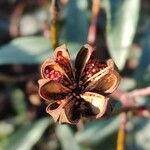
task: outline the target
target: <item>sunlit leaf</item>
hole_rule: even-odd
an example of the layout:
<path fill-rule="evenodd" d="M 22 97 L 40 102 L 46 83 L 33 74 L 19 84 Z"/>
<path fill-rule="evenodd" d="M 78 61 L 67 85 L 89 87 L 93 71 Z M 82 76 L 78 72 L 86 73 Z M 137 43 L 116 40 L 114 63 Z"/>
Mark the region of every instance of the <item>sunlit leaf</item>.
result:
<path fill-rule="evenodd" d="M 43 37 L 39 37 L 33 36 L 35 37 L 22 37 L 14 40 L 8 44 L 4 46 L 0 47 L 0 65 L 5 64 L 38 64 L 42 62 L 47 58 L 49 57 L 53 57 L 53 50 L 51 47 L 49 39 Z M 75 42 L 66 42 L 67 47 L 70 49 L 70 52 L 73 57 L 71 58 L 75 59 L 76 54 L 81 45 Z M 59 43 L 62 44 L 64 43 Z"/>
<path fill-rule="evenodd" d="M 27 111 L 26 106 L 25 100 L 25 96 L 24 92 L 20 89 L 15 88 L 14 90 L 14 87 L 11 91 L 11 101 L 13 105 L 13 106 L 18 114 L 19 115 L 20 113 L 20 115 L 26 112 Z"/>
<path fill-rule="evenodd" d="M 25 64 L 33 64 L 41 62 L 47 55 L 48 54 L 50 54 L 51 50 L 51 48 L 49 40 L 45 38 L 41 37 L 21 37 L 23 38 L 14 39 L 13 41 L 6 45 L 2 47 L 0 47 L 0 64 L 20 64 L 18 63 Z"/>
<path fill-rule="evenodd" d="M 149 150 L 150 146 L 150 136 L 149 132 L 150 128 L 150 123 L 149 119 L 145 118 L 134 117 L 134 118 L 132 117 L 129 123 L 127 124 L 129 124 L 127 130 L 127 139 L 126 137 L 127 144 L 126 142 L 127 146 L 127 149 L 136 149 L 145 150 Z"/>
<path fill-rule="evenodd" d="M 65 37 L 66 41 L 72 42 L 76 42 L 84 44 L 86 41 L 87 37 L 88 25 L 88 21 L 86 16 L 87 2 L 86 0 L 70 0 L 69 3 L 67 7 L 66 14 L 66 19 L 65 30 L 65 34 L 64 39 Z"/>
<path fill-rule="evenodd" d="M 81 150 L 81 149 L 76 140 L 74 137 L 74 136 L 69 126 L 65 125 L 58 125 L 56 129 L 56 133 L 59 139 L 62 146 L 63 150 Z"/>
<path fill-rule="evenodd" d="M 122 78 L 120 83 L 119 88 L 120 89 L 124 91 L 127 91 L 135 88 L 136 84 L 136 81 L 132 78 Z"/>
<path fill-rule="evenodd" d="M 126 61 L 129 54 L 129 49 L 133 40 L 135 33 L 139 16 L 140 2 L 140 0 L 125 0 L 121 1 L 117 0 L 118 1 L 114 2 L 111 0 L 108 0 L 104 1 L 104 6 L 106 11 L 107 21 L 107 39 L 109 50 L 110 53 L 115 62 L 120 70 L 123 69 L 124 66 Z"/>
<path fill-rule="evenodd" d="M 103 140 L 109 136 L 117 130 L 119 125 L 119 117 L 118 117 L 114 119 L 104 120 L 102 120 L 94 122 L 89 123 L 88 126 L 86 126 L 83 130 L 79 131 L 76 135 L 76 140 L 80 143 L 84 144 L 85 143 L 90 146 L 95 145 L 99 143 Z"/>
<path fill-rule="evenodd" d="M 41 119 L 33 123 L 26 125 L 25 125 L 19 129 L 18 130 L 18 131 L 9 138 L 8 139 L 3 146 L 3 149 L 10 150 L 30 150 L 34 144 L 35 145 L 38 142 L 41 137 L 48 126 L 52 123 L 49 118 L 44 118 L 42 119 Z"/>
<path fill-rule="evenodd" d="M 140 59 L 140 62 L 138 67 L 134 74 L 136 78 L 139 78 L 137 79 L 141 80 L 141 77 L 145 76 L 147 74 L 145 73 L 150 74 L 150 58 L 149 60 L 150 56 L 150 41 L 149 43 L 150 37 L 150 32 L 149 30 L 147 36 L 145 36 L 145 38 L 141 44 L 143 50 L 142 55 Z M 150 83 L 150 80 L 149 81 Z"/>
<path fill-rule="evenodd" d="M 13 124 L 11 124 L 5 121 L 1 121 L 0 124 L 0 139 L 2 139 L 10 135 L 14 130 L 14 128 Z"/>

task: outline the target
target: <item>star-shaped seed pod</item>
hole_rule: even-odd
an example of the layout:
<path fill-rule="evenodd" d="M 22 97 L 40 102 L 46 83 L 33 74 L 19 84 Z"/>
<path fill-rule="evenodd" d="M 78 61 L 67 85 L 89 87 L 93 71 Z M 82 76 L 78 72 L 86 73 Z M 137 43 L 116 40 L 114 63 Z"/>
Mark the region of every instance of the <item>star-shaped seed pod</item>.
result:
<path fill-rule="evenodd" d="M 54 55 L 55 55 L 54 59 L 48 59 L 42 64 L 41 69 L 41 73 L 42 79 L 39 80 L 39 95 L 49 103 L 45 111 L 52 116 L 54 120 L 60 123 L 67 123 L 74 124 L 78 123 L 82 116 L 83 117 L 93 119 L 99 118 L 106 114 L 108 106 L 109 99 L 108 95 L 112 93 L 118 86 L 120 81 L 120 77 L 115 67 L 114 63 L 111 58 L 105 62 L 101 61 L 95 57 L 95 50 L 89 45 L 87 44 L 82 47 L 78 53 L 75 61 L 75 65 L 72 64 L 70 56 L 68 51 L 65 45 L 60 46 L 54 51 Z"/>

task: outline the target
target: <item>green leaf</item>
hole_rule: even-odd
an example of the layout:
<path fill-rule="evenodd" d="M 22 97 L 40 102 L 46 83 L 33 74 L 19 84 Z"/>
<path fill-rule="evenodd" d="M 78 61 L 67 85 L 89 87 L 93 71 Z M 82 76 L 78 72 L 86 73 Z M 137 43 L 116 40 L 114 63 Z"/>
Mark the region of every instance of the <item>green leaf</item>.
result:
<path fill-rule="evenodd" d="M 5 121 L 1 121 L 0 124 L 0 139 L 2 139 L 8 136 L 14 131 L 14 127 L 13 124 L 9 123 Z"/>
<path fill-rule="evenodd" d="M 52 58 L 53 56 L 53 50 L 50 45 L 50 43 L 48 39 L 43 37 L 38 37 L 35 36 L 31 37 L 22 37 L 14 40 L 8 44 L 2 47 L 0 47 L 0 65 L 7 64 L 38 64 L 42 62 L 47 58 L 50 57 Z M 76 42 L 67 42 L 66 44 L 72 56 L 73 61 L 74 60 L 76 56 L 76 54 L 79 50 L 81 46 L 82 45 Z M 62 41 L 61 43 L 63 44 Z"/>
<path fill-rule="evenodd" d="M 14 89 L 15 88 L 11 89 L 11 101 L 13 105 L 13 106 L 18 114 L 19 115 L 26 113 L 27 111 L 25 100 L 25 96 L 23 91 L 20 89 L 16 88 Z"/>
<path fill-rule="evenodd" d="M 136 128 L 134 134 L 135 132 L 135 138 L 137 145 L 137 147 L 141 147 L 141 149 L 145 150 L 149 150 L 150 146 L 150 134 L 148 134 L 150 130 L 150 121 L 147 119 L 143 119 L 145 118 L 141 119 L 140 118 L 140 122 Z"/>
<path fill-rule="evenodd" d="M 18 130 L 15 134 L 14 134 L 8 139 L 7 140 L 4 144 L 2 143 L 1 147 L 3 147 L 3 149 L 8 150 L 30 150 L 39 140 L 48 126 L 52 123 L 49 118 L 45 118 L 41 119 L 33 123 L 26 125 L 25 125 L 19 129 Z"/>
<path fill-rule="evenodd" d="M 56 128 L 56 133 L 61 143 L 63 150 L 81 150 L 81 149 L 78 144 L 75 138 L 74 137 L 74 136 L 69 126 L 65 125 L 58 125 Z"/>
<path fill-rule="evenodd" d="M 135 88 L 137 83 L 136 84 L 136 80 L 132 78 L 122 78 L 120 83 L 119 88 L 120 89 L 123 91 L 128 91 Z"/>
<path fill-rule="evenodd" d="M 87 39 L 88 23 L 87 17 L 86 14 L 87 5 L 88 5 L 86 0 L 71 0 L 68 5 L 67 8 L 66 16 L 65 33 L 64 38 L 66 38 L 66 41 L 72 42 L 76 42 L 84 44 L 85 43 Z"/>
<path fill-rule="evenodd" d="M 121 1 L 117 0 L 117 2 L 116 3 L 110 0 L 106 0 L 105 2 L 104 0 L 104 7 L 106 11 L 107 21 L 107 39 L 109 51 L 112 57 L 120 70 L 123 69 L 124 66 L 126 62 L 127 58 L 129 54 L 130 47 L 132 43 L 136 30 L 137 25 L 139 16 L 140 2 L 140 0 L 124 0 L 120 2 Z M 115 5 L 115 8 L 113 9 L 112 10 L 112 5 Z"/>
<path fill-rule="evenodd" d="M 127 143 L 127 149 L 136 149 L 145 150 L 149 150 L 150 146 L 150 133 L 149 135 L 150 127 L 150 120 L 147 118 L 135 117 L 135 115 L 133 119 L 133 115 L 130 119 L 130 120 L 128 124 L 129 124 L 127 128 L 127 135 L 126 139 Z"/>
<path fill-rule="evenodd" d="M 136 71 L 135 72 L 134 76 L 138 79 L 141 80 L 141 76 L 142 78 L 146 73 L 146 71 L 148 75 L 150 71 L 150 58 L 149 60 L 150 56 L 149 58 L 150 54 L 150 49 L 149 51 L 150 47 L 150 41 L 149 43 L 150 37 L 150 31 L 148 31 L 147 33 L 147 37 L 146 35 L 142 43 L 141 44 L 143 50 L 142 52 L 142 56 L 141 56 L 139 65 Z"/>
<path fill-rule="evenodd" d="M 0 47 L 0 64 L 37 64 L 44 60 L 48 55 L 52 54 L 53 51 L 50 45 L 50 43 L 48 39 L 43 37 L 37 37 L 32 36 L 30 37 L 23 37 L 15 39 L 13 41 L 6 45 L 2 47 Z"/>
<path fill-rule="evenodd" d="M 115 118 L 113 118 L 106 120 L 101 120 L 93 122 L 88 123 L 84 129 L 80 131 L 76 134 L 76 140 L 80 143 L 85 143 L 90 146 L 92 146 L 102 142 L 102 141 L 113 133 L 118 129 L 119 123 L 119 117 Z"/>
<path fill-rule="evenodd" d="M 69 51 L 72 61 L 74 61 L 76 58 L 76 56 L 78 52 L 82 46 L 82 44 L 74 42 L 69 42 L 71 43 L 66 43 L 66 45 Z"/>

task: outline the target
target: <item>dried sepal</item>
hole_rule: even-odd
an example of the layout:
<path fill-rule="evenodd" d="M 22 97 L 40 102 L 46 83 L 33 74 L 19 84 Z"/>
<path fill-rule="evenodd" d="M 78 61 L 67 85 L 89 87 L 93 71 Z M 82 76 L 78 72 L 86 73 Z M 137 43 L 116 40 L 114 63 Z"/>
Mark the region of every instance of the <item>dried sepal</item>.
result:
<path fill-rule="evenodd" d="M 68 99 L 64 99 L 57 102 L 55 102 L 51 104 L 48 105 L 46 109 L 46 112 L 52 116 L 55 122 L 64 123 L 75 124 L 79 121 L 80 117 L 81 116 L 75 117 L 74 116 L 74 105 L 75 101 L 74 100 L 70 100 L 68 97 Z"/>
<path fill-rule="evenodd" d="M 55 122 L 64 123 L 70 123 L 70 122 L 67 118 L 65 111 L 64 106 L 67 102 L 66 98 L 65 100 L 61 100 L 57 102 L 52 103 L 47 106 L 46 111 L 48 114 L 52 116 Z"/>
<path fill-rule="evenodd" d="M 55 58 L 55 62 L 57 62 L 64 70 L 69 77 L 70 78 L 74 78 L 75 76 L 74 72 L 75 72 L 74 66 L 72 64 L 70 56 L 67 48 L 65 44 L 61 45 L 60 47 L 56 48 L 54 52 Z"/>
<path fill-rule="evenodd" d="M 107 98 L 102 95 L 96 93 L 90 92 L 85 92 L 85 93 L 80 95 L 84 100 L 90 103 L 90 107 L 88 108 L 91 108 L 94 114 L 93 116 L 97 118 L 97 117 L 101 117 L 106 111 L 107 108 L 108 98 Z"/>
<path fill-rule="evenodd" d="M 42 79 L 38 81 L 39 85 L 39 94 L 43 99 L 48 100 L 57 99 L 59 97 L 63 96 L 68 93 L 72 91 L 68 88 L 62 85 L 62 84 L 55 81 L 54 81 L 47 79 Z"/>

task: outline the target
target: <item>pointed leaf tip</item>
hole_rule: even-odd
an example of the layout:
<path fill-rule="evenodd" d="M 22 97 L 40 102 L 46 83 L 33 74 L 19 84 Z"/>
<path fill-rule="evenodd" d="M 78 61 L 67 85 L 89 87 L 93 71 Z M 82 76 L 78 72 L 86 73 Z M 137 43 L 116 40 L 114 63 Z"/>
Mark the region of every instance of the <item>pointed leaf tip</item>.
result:
<path fill-rule="evenodd" d="M 63 44 L 58 47 L 59 48 L 64 49 L 68 49 L 67 48 L 66 44 Z"/>

